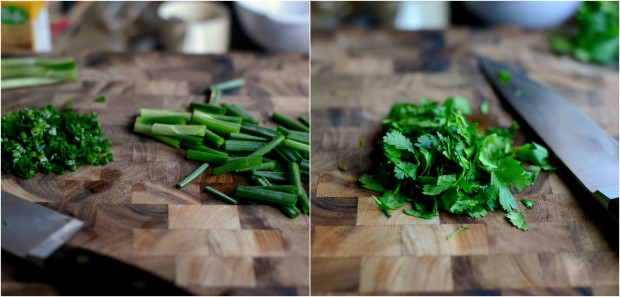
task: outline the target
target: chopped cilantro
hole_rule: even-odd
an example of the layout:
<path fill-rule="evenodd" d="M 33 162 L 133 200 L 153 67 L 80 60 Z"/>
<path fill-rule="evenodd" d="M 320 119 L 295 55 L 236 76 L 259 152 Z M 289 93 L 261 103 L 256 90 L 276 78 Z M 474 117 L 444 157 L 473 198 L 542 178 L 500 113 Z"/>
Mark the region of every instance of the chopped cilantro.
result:
<path fill-rule="evenodd" d="M 535 203 L 531 200 L 527 199 L 524 199 L 520 201 L 529 209 L 531 209 L 533 207 L 533 203 Z"/>
<path fill-rule="evenodd" d="M 521 191 L 535 182 L 543 164 L 547 164 L 547 155 L 543 154 L 542 147 L 534 144 L 526 144 L 521 148 L 523 157 L 529 158 L 529 166 L 516 159 L 513 147 L 513 139 L 518 126 L 515 122 L 510 128 L 489 128 L 487 132 L 476 129 L 477 123 L 469 123 L 462 113 L 471 109 L 465 99 L 448 98 L 443 104 L 424 99 L 420 104 L 395 104 L 392 108 L 389 116 L 382 122 L 386 130 L 381 142 L 384 159 L 380 161 L 376 173 L 362 175 L 359 180 L 363 187 L 371 190 L 385 192 L 379 197 L 372 196 L 380 210 L 391 216 L 389 211 L 398 209 L 409 201 L 414 208 L 404 210 L 405 214 L 421 218 L 430 219 L 436 216 L 439 209 L 456 214 L 466 214 L 473 218 L 480 218 L 499 208 L 509 213 L 517 209 L 517 203 L 512 193 Z"/>
<path fill-rule="evenodd" d="M 528 226 L 526 221 L 525 218 L 521 212 L 511 212 L 506 215 L 506 216 L 513 225 L 520 229 L 524 231 L 528 231 Z"/>
<path fill-rule="evenodd" d="M 96 102 L 102 102 L 100 103 L 106 102 L 106 97 L 104 96 L 99 96 L 96 98 Z"/>
<path fill-rule="evenodd" d="M 462 225 L 460 228 L 450 233 L 446 238 L 446 240 L 449 240 L 458 234 L 464 231 L 465 230 L 469 229 L 466 225 Z"/>
<path fill-rule="evenodd" d="M 511 73 L 506 70 L 500 70 L 498 73 L 498 77 L 501 82 L 505 84 L 510 84 L 512 81 L 512 77 Z"/>
<path fill-rule="evenodd" d="M 619 23 L 618 19 L 619 15 L 619 5 L 617 1 L 587 1 L 582 4 L 576 16 L 576 21 L 578 29 L 573 36 L 562 37 L 556 34 L 551 34 L 551 45 L 554 51 L 559 54 L 571 54 L 572 57 L 582 62 L 588 62 L 605 64 L 614 61 L 618 61 L 619 53 Z"/>
<path fill-rule="evenodd" d="M 487 115 L 490 110 L 490 102 L 488 101 L 484 101 L 480 106 L 480 110 L 482 114 Z"/>
<path fill-rule="evenodd" d="M 536 143 L 532 142 L 524 145 L 516 151 L 517 156 L 521 161 L 528 162 L 533 165 L 541 166 L 545 170 L 554 170 L 555 168 L 549 164 L 548 157 L 549 155 L 547 149 Z"/>

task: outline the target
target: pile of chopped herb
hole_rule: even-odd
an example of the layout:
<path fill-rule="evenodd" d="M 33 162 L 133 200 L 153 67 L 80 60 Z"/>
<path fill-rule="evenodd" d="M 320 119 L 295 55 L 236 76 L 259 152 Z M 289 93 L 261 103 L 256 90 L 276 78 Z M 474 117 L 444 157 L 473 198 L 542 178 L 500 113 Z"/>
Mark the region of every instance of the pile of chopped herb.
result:
<path fill-rule="evenodd" d="M 514 132 L 519 128 L 515 122 L 510 129 L 494 128 L 484 132 L 476 128 L 478 123 L 471 123 L 463 116 L 472 114 L 472 109 L 466 99 L 462 97 L 449 98 L 442 104 L 424 99 L 420 104 L 394 104 L 388 117 L 383 122 L 386 132 L 381 142 L 384 159 L 378 166 L 376 175 L 362 175 L 359 180 L 366 189 L 384 192 L 380 199 L 373 196 L 379 208 L 390 218 L 390 210 L 397 210 L 404 206 L 406 202 L 411 202 L 413 207 L 404 211 L 408 215 L 426 219 L 430 219 L 437 215 L 439 209 L 455 214 L 466 214 L 474 218 L 480 218 L 499 208 L 508 213 L 507 217 L 516 226 L 525 230 L 527 225 L 521 213 L 515 212 L 517 204 L 511 192 L 521 191 L 535 182 L 542 169 L 552 169 L 548 162 L 548 151 L 543 147 L 534 143 L 524 145 L 515 151 L 513 147 Z"/>
<path fill-rule="evenodd" d="M 64 175 L 65 170 L 74 171 L 83 164 L 100 165 L 106 164 L 114 159 L 110 151 L 111 141 L 103 136 L 101 126 L 95 113 L 89 114 L 81 114 L 68 110 L 61 114 L 57 109 L 49 105 L 40 109 L 24 109 L 2 115 L 1 149 L 2 147 L 2 170 L 27 179 L 33 177 L 39 172 L 47 174 L 52 172 Z"/>
<path fill-rule="evenodd" d="M 142 109 L 134 124 L 134 132 L 148 136 L 174 148 L 187 148 L 185 155 L 188 159 L 203 162 L 195 171 L 177 184 L 178 189 L 186 186 L 212 166 L 211 175 L 216 175 L 233 172 L 246 175 L 252 179 L 254 186 L 238 186 L 233 194 L 234 196 L 272 205 L 278 208 L 284 215 L 293 218 L 310 211 L 309 198 L 302 183 L 309 180 L 310 161 L 310 123 L 308 118 L 301 116 L 296 119 L 289 118 L 276 112 L 272 113 L 271 120 L 278 125 L 276 129 L 265 127 L 239 104 L 219 104 L 223 91 L 241 87 L 246 83 L 243 79 L 235 79 L 210 86 L 207 93 L 208 102 L 190 102 L 189 111 L 158 109 Z M 238 204 L 237 200 L 209 186 L 202 188 L 210 194 L 232 204 Z"/>
<path fill-rule="evenodd" d="M 619 53 L 619 6 L 618 2 L 610 1 L 594 1 L 590 2 L 584 2 L 579 9 L 576 19 L 578 30 L 573 36 L 567 37 L 563 37 L 556 34 L 551 34 L 551 44 L 554 51 L 560 54 L 570 54 L 576 59 L 582 62 L 589 62 L 606 64 L 612 61 L 618 61 Z"/>

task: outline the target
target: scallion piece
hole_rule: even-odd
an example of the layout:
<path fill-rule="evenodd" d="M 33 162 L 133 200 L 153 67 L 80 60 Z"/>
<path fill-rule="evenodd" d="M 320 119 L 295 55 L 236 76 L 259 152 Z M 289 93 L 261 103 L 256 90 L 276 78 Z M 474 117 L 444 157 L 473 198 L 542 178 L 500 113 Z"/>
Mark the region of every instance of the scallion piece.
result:
<path fill-rule="evenodd" d="M 270 186 L 257 186 L 256 188 L 271 190 L 275 191 L 279 191 L 289 193 L 297 194 L 297 187 L 294 185 L 274 185 Z"/>
<path fill-rule="evenodd" d="M 298 120 L 302 123 L 307 127 L 310 127 L 310 123 L 308 117 L 304 116 L 300 116 L 299 118 L 298 116 Z"/>
<path fill-rule="evenodd" d="M 210 115 L 199 111 L 195 110 L 192 115 L 192 123 L 196 123 L 199 124 L 204 125 L 210 130 L 214 132 L 224 134 L 237 133 L 240 131 L 241 125 L 239 124 L 226 122 L 221 120 L 215 119 Z"/>
<path fill-rule="evenodd" d="M 271 139 L 279 134 L 278 132 L 272 129 L 266 128 L 251 124 L 243 124 L 241 127 L 241 132 L 249 134 L 263 137 L 267 137 Z"/>
<path fill-rule="evenodd" d="M 240 79 L 234 79 L 218 83 L 210 86 L 210 88 L 214 88 L 219 89 L 223 91 L 231 89 L 243 87 L 245 85 L 245 81 L 246 80 L 238 78 Z"/>
<path fill-rule="evenodd" d="M 252 152 L 256 151 L 264 146 L 265 144 L 264 142 L 260 142 L 243 140 L 226 140 L 225 145 L 225 150 L 228 152 Z"/>
<path fill-rule="evenodd" d="M 238 104 L 221 104 L 227 109 L 227 113 L 231 115 L 242 117 L 244 123 L 249 123 L 258 125 L 259 123 L 247 110 L 240 105 Z"/>
<path fill-rule="evenodd" d="M 230 135 L 230 139 L 240 140 L 259 141 L 264 142 L 268 142 L 269 140 L 269 138 L 261 137 L 247 134 L 241 133 L 231 133 Z"/>
<path fill-rule="evenodd" d="M 263 157 L 259 156 L 251 157 L 238 158 L 212 170 L 212 175 L 217 175 L 229 172 L 246 168 L 252 166 L 260 165 L 262 162 L 262 158 Z"/>
<path fill-rule="evenodd" d="M 134 132 L 135 132 L 146 135 L 163 143 L 174 148 L 180 148 L 181 140 L 177 139 L 167 136 L 156 135 L 149 132 L 138 131 L 134 130 Z"/>
<path fill-rule="evenodd" d="M 192 116 L 192 114 L 188 112 L 182 111 L 173 110 L 155 109 L 150 109 L 142 108 L 144 109 L 140 109 L 140 116 L 145 117 L 158 117 L 179 116 L 185 118 L 186 121 L 190 121 Z"/>
<path fill-rule="evenodd" d="M 200 151 L 189 149 L 186 153 L 186 158 L 193 160 L 210 163 L 217 164 L 223 164 L 227 162 L 228 157 L 224 156 L 220 154 L 211 153 Z"/>
<path fill-rule="evenodd" d="M 253 166 L 248 167 L 243 169 L 235 170 L 235 172 L 239 172 L 258 171 L 273 170 L 275 167 L 276 163 L 274 162 L 267 162 L 259 165 Z"/>
<path fill-rule="evenodd" d="M 282 135 L 277 135 L 279 136 L 274 137 L 271 141 L 265 144 L 261 147 L 249 155 L 251 156 L 261 156 L 266 154 L 270 152 L 281 144 L 285 139 L 286 138 Z"/>
<path fill-rule="evenodd" d="M 237 205 L 238 203 L 236 200 L 221 192 L 209 186 L 205 186 L 204 189 L 206 191 L 214 195 L 219 198 L 224 200 L 232 204 Z"/>
<path fill-rule="evenodd" d="M 200 102 L 191 102 L 190 105 L 190 109 L 191 107 L 192 111 L 197 110 L 206 113 L 211 114 L 215 114 L 224 115 L 227 111 L 228 110 L 224 107 L 217 106 L 204 103 Z"/>
<path fill-rule="evenodd" d="M 172 125 L 155 123 L 152 127 L 152 133 L 157 135 L 172 136 L 184 135 L 197 136 L 201 137 L 205 135 L 205 131 L 206 127 L 203 125 Z"/>
<path fill-rule="evenodd" d="M 209 104 L 216 106 L 218 105 L 222 94 L 222 90 L 218 88 L 211 87 L 210 89 L 209 87 L 210 93 Z"/>
<path fill-rule="evenodd" d="M 215 154 L 221 155 L 228 158 L 228 154 L 224 152 L 214 149 L 208 147 L 203 145 L 185 141 L 182 141 L 181 146 L 184 148 L 199 151 Z"/>
<path fill-rule="evenodd" d="M 297 195 L 295 194 L 287 193 L 279 191 L 261 189 L 257 187 L 249 186 L 238 186 L 234 194 L 236 196 L 247 198 L 264 202 L 290 206 L 295 206 L 297 199 Z"/>
<path fill-rule="evenodd" d="M 178 183 L 176 185 L 177 188 L 182 188 L 185 186 L 201 174 L 209 167 L 209 163 L 204 163 L 200 166 L 188 176 Z"/>
<path fill-rule="evenodd" d="M 220 147 L 225 143 L 225 139 L 222 137 L 214 133 L 208 129 L 205 129 L 205 134 L 203 137 L 203 138 L 205 141 L 218 147 Z"/>
<path fill-rule="evenodd" d="M 298 164 L 292 161 L 289 165 L 289 170 L 290 178 L 293 183 L 297 189 L 297 193 L 301 207 L 302 212 L 309 213 L 310 208 L 309 199 L 301 182 L 301 179 Z"/>
<path fill-rule="evenodd" d="M 284 172 L 263 171 L 255 171 L 254 170 L 253 175 L 259 177 L 263 177 L 270 181 L 280 182 L 289 180 L 289 175 Z"/>
<path fill-rule="evenodd" d="M 300 170 L 310 171 L 309 170 L 310 166 L 310 162 L 309 159 L 303 159 L 299 162 L 299 166 Z"/>
<path fill-rule="evenodd" d="M 309 128 L 298 122 L 282 115 L 276 112 L 275 111 L 272 115 L 271 119 L 287 128 L 294 130 L 306 132 L 310 132 Z"/>
<path fill-rule="evenodd" d="M 303 158 L 297 151 L 287 147 L 283 146 L 280 146 L 275 148 L 275 150 L 279 156 L 285 160 L 287 162 L 297 162 Z"/>
<path fill-rule="evenodd" d="M 153 124 L 158 123 L 162 124 L 179 125 L 183 125 L 187 123 L 187 120 L 182 116 L 172 116 L 152 117 L 148 117 L 140 116 L 136 118 L 135 122 L 143 124 Z"/>
<path fill-rule="evenodd" d="M 301 152 L 305 155 L 309 154 L 310 150 L 309 145 L 294 141 L 290 140 L 291 139 L 287 139 L 285 140 L 284 141 L 284 145 L 288 147 L 296 150 Z"/>
<path fill-rule="evenodd" d="M 254 174 L 251 178 L 256 181 L 259 185 L 264 186 L 270 186 L 272 185 L 266 178 L 258 176 L 254 176 Z"/>

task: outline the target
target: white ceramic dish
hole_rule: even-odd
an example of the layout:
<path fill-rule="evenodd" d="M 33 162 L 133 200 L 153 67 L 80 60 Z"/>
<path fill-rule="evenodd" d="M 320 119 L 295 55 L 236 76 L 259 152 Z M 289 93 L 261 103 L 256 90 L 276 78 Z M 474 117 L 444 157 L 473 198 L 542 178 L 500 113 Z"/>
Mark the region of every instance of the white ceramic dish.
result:
<path fill-rule="evenodd" d="M 306 1 L 236 1 L 235 8 L 241 24 L 247 34 L 258 44 L 268 50 L 274 52 L 295 52 L 308 53 L 310 44 L 310 3 Z"/>

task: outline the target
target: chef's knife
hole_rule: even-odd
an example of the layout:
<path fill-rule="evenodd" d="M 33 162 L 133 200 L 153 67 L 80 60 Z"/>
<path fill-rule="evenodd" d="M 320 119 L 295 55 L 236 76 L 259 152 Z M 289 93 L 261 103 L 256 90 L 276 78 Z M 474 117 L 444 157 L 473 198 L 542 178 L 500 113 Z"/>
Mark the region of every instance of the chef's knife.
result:
<path fill-rule="evenodd" d="M 563 98 L 545 86 L 530 79 L 522 71 L 518 71 L 508 66 L 481 56 L 479 62 L 484 74 L 498 92 L 533 130 L 534 130 L 565 166 L 594 197 L 618 220 L 619 169 L 619 149 L 618 142 L 607 134 L 604 130 Z"/>
<path fill-rule="evenodd" d="M 1 195 L 1 213 L 2 217 L 1 236 L 1 245 L 3 249 L 13 255 L 27 260 L 43 267 L 58 282 L 61 292 L 73 295 L 188 295 L 188 293 L 169 282 L 145 271 L 106 256 L 64 244 L 82 229 L 84 223 L 79 220 L 72 218 L 35 203 L 25 200 L 2 190 Z"/>

